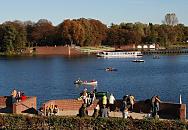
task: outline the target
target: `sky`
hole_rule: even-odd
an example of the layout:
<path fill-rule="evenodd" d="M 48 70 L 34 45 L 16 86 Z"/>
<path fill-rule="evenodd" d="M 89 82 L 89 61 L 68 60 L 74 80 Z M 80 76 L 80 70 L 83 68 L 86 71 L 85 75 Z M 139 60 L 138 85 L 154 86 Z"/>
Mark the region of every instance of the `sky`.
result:
<path fill-rule="evenodd" d="M 36 23 L 40 19 L 46 19 L 50 21 L 55 25 L 58 25 L 66 19 L 90 18 L 99 20 L 106 25 L 110 25 L 111 23 L 118 24 L 122 22 L 129 23 L 141 22 L 146 24 L 150 23 L 157 24 L 161 24 L 163 19 L 167 13 L 175 13 L 180 23 L 184 24 L 184 25 L 188 26 L 188 0 L 0 0 L 0 23 L 7 21 L 12 21 L 17 20 L 26 21 L 30 20 Z"/>

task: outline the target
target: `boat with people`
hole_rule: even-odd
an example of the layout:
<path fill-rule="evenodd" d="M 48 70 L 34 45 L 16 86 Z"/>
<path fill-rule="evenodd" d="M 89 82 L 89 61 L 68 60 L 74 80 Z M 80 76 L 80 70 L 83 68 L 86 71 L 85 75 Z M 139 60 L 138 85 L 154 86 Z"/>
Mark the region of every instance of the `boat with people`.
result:
<path fill-rule="evenodd" d="M 97 57 L 112 58 L 127 58 L 136 57 L 140 57 L 144 55 L 140 52 L 142 51 L 105 51 L 97 53 Z"/>
<path fill-rule="evenodd" d="M 140 59 L 134 59 L 136 60 L 132 60 L 132 62 L 144 62 L 144 60 Z"/>
<path fill-rule="evenodd" d="M 105 71 L 117 71 L 117 69 L 111 67 L 107 67 L 106 69 L 105 67 Z"/>
<path fill-rule="evenodd" d="M 74 80 L 74 84 L 81 85 L 97 85 L 98 82 L 95 80 L 88 81 L 86 80 L 83 81 L 79 79 L 75 81 Z"/>

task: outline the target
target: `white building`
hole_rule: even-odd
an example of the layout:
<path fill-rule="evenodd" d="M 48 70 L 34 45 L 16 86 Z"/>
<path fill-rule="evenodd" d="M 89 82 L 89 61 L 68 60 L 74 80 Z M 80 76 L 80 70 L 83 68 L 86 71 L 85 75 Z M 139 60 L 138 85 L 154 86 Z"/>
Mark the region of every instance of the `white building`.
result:
<path fill-rule="evenodd" d="M 149 49 L 155 49 L 156 48 L 155 44 L 151 44 L 153 45 L 149 45 Z"/>
<path fill-rule="evenodd" d="M 148 49 L 148 46 L 147 45 L 143 45 L 143 49 Z"/>
<path fill-rule="evenodd" d="M 142 47 L 143 46 L 139 45 L 138 44 L 137 49 L 142 49 Z"/>

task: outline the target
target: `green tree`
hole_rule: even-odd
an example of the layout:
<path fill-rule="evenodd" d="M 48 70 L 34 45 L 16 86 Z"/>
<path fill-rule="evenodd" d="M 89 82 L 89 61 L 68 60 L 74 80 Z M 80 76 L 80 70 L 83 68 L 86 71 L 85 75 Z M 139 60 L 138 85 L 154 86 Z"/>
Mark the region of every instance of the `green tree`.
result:
<path fill-rule="evenodd" d="M 16 39 L 17 32 L 15 28 L 13 26 L 9 25 L 1 25 L 0 30 L 1 34 L 0 32 L 1 42 L 0 40 L 1 46 L 0 44 L 1 50 L 2 52 L 11 53 L 15 52 L 14 51 L 14 45 L 13 45 Z"/>
<path fill-rule="evenodd" d="M 12 26 L 16 29 L 16 35 L 15 40 L 13 44 L 14 48 L 14 52 L 17 53 L 21 53 L 22 49 L 25 49 L 27 41 L 27 34 L 25 26 L 23 22 L 17 21 L 13 21 L 15 22 L 8 22 L 4 23 L 4 24 Z"/>

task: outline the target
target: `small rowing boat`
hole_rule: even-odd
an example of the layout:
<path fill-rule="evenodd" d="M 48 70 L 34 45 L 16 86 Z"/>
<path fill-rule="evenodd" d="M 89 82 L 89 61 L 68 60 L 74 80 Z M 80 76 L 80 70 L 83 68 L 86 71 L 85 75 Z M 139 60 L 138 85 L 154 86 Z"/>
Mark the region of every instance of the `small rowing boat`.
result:
<path fill-rule="evenodd" d="M 75 81 L 74 80 L 74 84 L 83 85 L 97 85 L 98 82 L 95 80 L 87 81 L 83 81 L 79 79 Z"/>
<path fill-rule="evenodd" d="M 138 59 L 134 59 L 136 60 L 132 60 L 132 62 L 144 62 L 144 60 Z"/>
<path fill-rule="evenodd" d="M 117 71 L 117 69 L 110 67 L 109 67 L 104 70 L 106 71 Z"/>

